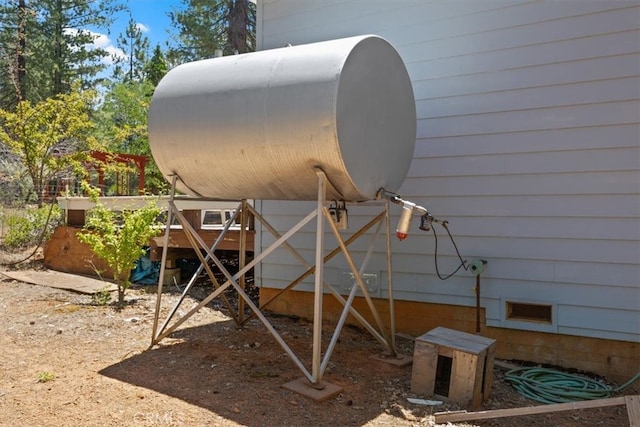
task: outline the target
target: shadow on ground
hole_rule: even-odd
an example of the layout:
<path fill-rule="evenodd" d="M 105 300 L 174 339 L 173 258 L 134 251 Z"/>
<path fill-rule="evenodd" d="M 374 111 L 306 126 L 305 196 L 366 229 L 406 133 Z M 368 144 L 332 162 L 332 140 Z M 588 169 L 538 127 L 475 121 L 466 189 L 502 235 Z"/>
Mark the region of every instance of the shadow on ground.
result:
<path fill-rule="evenodd" d="M 332 400 L 318 403 L 283 388 L 282 384 L 304 376 L 261 323 L 253 319 L 246 328 L 238 329 L 232 321 L 219 322 L 177 331 L 158 346 L 101 370 L 102 375 L 168 395 L 213 412 L 225 418 L 244 425 L 307 425 L 312 421 L 314 425 L 362 425 L 380 415 L 385 383 L 408 381 L 409 369 L 396 368 L 370 358 L 381 351 L 379 344 L 361 332 L 347 331 L 346 335 L 336 347 L 323 379 L 344 388 L 344 392 Z M 284 334 L 287 342 L 299 355 L 310 348 L 308 325 L 296 325 L 295 330 L 288 329 Z"/>

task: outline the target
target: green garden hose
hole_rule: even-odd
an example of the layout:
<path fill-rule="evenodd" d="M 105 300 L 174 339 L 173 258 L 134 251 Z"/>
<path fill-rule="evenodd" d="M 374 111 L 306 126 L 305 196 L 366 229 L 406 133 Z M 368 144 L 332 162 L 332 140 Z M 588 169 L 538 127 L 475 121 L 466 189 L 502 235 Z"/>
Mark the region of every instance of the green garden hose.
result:
<path fill-rule="evenodd" d="M 611 397 L 612 393 L 619 392 L 640 378 L 640 372 L 621 386 L 614 388 L 600 382 L 584 377 L 545 368 L 518 368 L 508 371 L 505 375 L 505 380 L 511 383 L 514 388 L 522 395 L 530 399 L 543 403 L 564 403 L 585 400 L 590 400 Z"/>

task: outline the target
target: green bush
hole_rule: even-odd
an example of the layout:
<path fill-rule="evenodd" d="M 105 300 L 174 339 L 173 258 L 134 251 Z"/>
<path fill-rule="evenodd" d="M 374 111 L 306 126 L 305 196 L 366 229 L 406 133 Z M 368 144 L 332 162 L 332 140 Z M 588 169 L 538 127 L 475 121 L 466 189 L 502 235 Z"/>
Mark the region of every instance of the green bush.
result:
<path fill-rule="evenodd" d="M 46 241 L 50 238 L 54 231 L 63 221 L 63 217 L 62 210 L 56 205 L 47 205 L 40 208 L 28 208 L 13 214 L 7 214 L 5 220 L 7 231 L 3 237 L 3 241 L 5 246 L 11 249 L 17 249 L 36 244 Z"/>
<path fill-rule="evenodd" d="M 91 198 L 96 204 L 94 208 L 88 211 L 85 226 L 81 232 L 77 234 L 78 240 L 90 246 L 93 252 L 113 269 L 113 279 L 118 288 L 118 304 L 123 305 L 125 292 L 130 286 L 130 274 L 137 260 L 146 253 L 143 247 L 148 244 L 150 238 L 160 234 L 162 225 L 157 219 L 161 211 L 153 199 L 149 200 L 146 206 L 135 210 L 126 210 L 120 215 L 110 210 L 99 202 L 95 189 L 90 189 L 89 193 Z"/>
<path fill-rule="evenodd" d="M 111 303 L 112 297 L 108 286 L 105 286 L 92 296 L 92 300 L 93 304 L 101 306 L 105 306 Z"/>

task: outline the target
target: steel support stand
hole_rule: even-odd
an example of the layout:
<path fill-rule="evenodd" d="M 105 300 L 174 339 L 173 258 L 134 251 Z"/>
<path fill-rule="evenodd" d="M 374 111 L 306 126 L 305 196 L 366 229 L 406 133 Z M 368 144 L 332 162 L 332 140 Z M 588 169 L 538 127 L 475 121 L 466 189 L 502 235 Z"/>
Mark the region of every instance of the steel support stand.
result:
<path fill-rule="evenodd" d="M 384 345 L 390 355 L 396 356 L 395 343 L 395 325 L 391 276 L 389 203 L 385 202 L 384 211 L 347 239 L 343 240 L 326 206 L 326 187 L 329 182 L 323 171 L 316 169 L 318 190 L 316 208 L 281 236 L 245 199 L 241 201 L 232 218 L 228 220 L 221 234 L 211 247 L 207 245 L 175 206 L 175 188 L 178 177 L 173 175 L 165 233 L 153 326 L 151 348 L 172 333 L 195 313 L 217 297 L 221 297 L 237 324 L 241 325 L 255 316 L 259 319 L 304 375 L 302 379 L 292 386 L 285 383 L 285 387 L 304 394 L 321 393 L 316 400 L 322 400 L 324 396 L 337 394 L 341 389 L 322 380 L 340 333 L 349 314 L 357 320 L 380 342 Z M 311 367 L 310 372 L 261 311 L 274 299 L 269 300 L 261 307 L 257 307 L 246 293 L 245 274 L 280 247 L 284 247 L 306 268 L 305 272 L 280 292 L 292 289 L 310 275 L 314 275 L 314 306 Z M 180 222 L 191 246 L 199 257 L 201 264 L 161 326 L 159 320 L 162 302 L 162 291 L 171 223 L 174 217 Z M 367 289 L 362 277 L 374 248 L 374 244 L 383 226 L 386 230 L 386 244 L 390 322 L 387 330 Z M 224 238 L 232 222 L 237 221 L 238 217 L 241 225 L 240 242 L 239 271 L 233 275 L 229 273 L 214 253 L 215 249 Z M 346 299 L 330 284 L 324 280 L 324 264 L 339 253 L 343 254 L 356 283 Z M 250 262 L 246 262 L 246 233 L 250 215 L 276 238 L 275 242 L 255 256 Z M 300 254 L 286 241 L 311 221 L 315 216 L 316 222 L 315 264 L 311 267 Z M 323 355 L 322 337 L 323 299 L 325 289 L 343 305 L 343 309 L 331 339 Z M 179 308 L 198 276 L 204 269 L 214 285 L 214 291 L 185 314 L 171 323 Z M 358 269 L 349 251 L 348 246 L 378 224 L 364 260 Z M 358 290 L 362 293 L 376 325 L 371 324 L 351 305 Z M 325 220 L 329 223 L 338 246 L 325 255 Z M 234 312 L 222 293 L 229 288 L 234 288 L 238 295 L 238 313 Z M 217 281 L 208 264 L 209 260 L 213 262 L 227 279 L 222 285 Z M 251 315 L 245 316 L 245 305 L 251 309 Z"/>

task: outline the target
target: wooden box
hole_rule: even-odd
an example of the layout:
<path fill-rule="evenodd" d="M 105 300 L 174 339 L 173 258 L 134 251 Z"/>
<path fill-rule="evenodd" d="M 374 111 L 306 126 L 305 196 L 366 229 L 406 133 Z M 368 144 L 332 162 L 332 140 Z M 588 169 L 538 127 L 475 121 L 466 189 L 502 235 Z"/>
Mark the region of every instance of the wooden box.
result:
<path fill-rule="evenodd" d="M 163 286 L 169 286 L 174 284 L 174 280 L 175 278 L 175 283 L 180 284 L 181 284 L 181 269 L 179 268 L 165 268 L 164 272 L 163 281 Z"/>
<path fill-rule="evenodd" d="M 495 340 L 480 336 L 449 329 L 442 327 L 438 327 L 417 338 L 415 342 L 411 383 L 411 392 L 425 396 L 456 403 L 464 408 L 477 409 L 484 400 L 488 398 L 491 391 L 493 376 L 493 367 L 495 351 Z"/>

